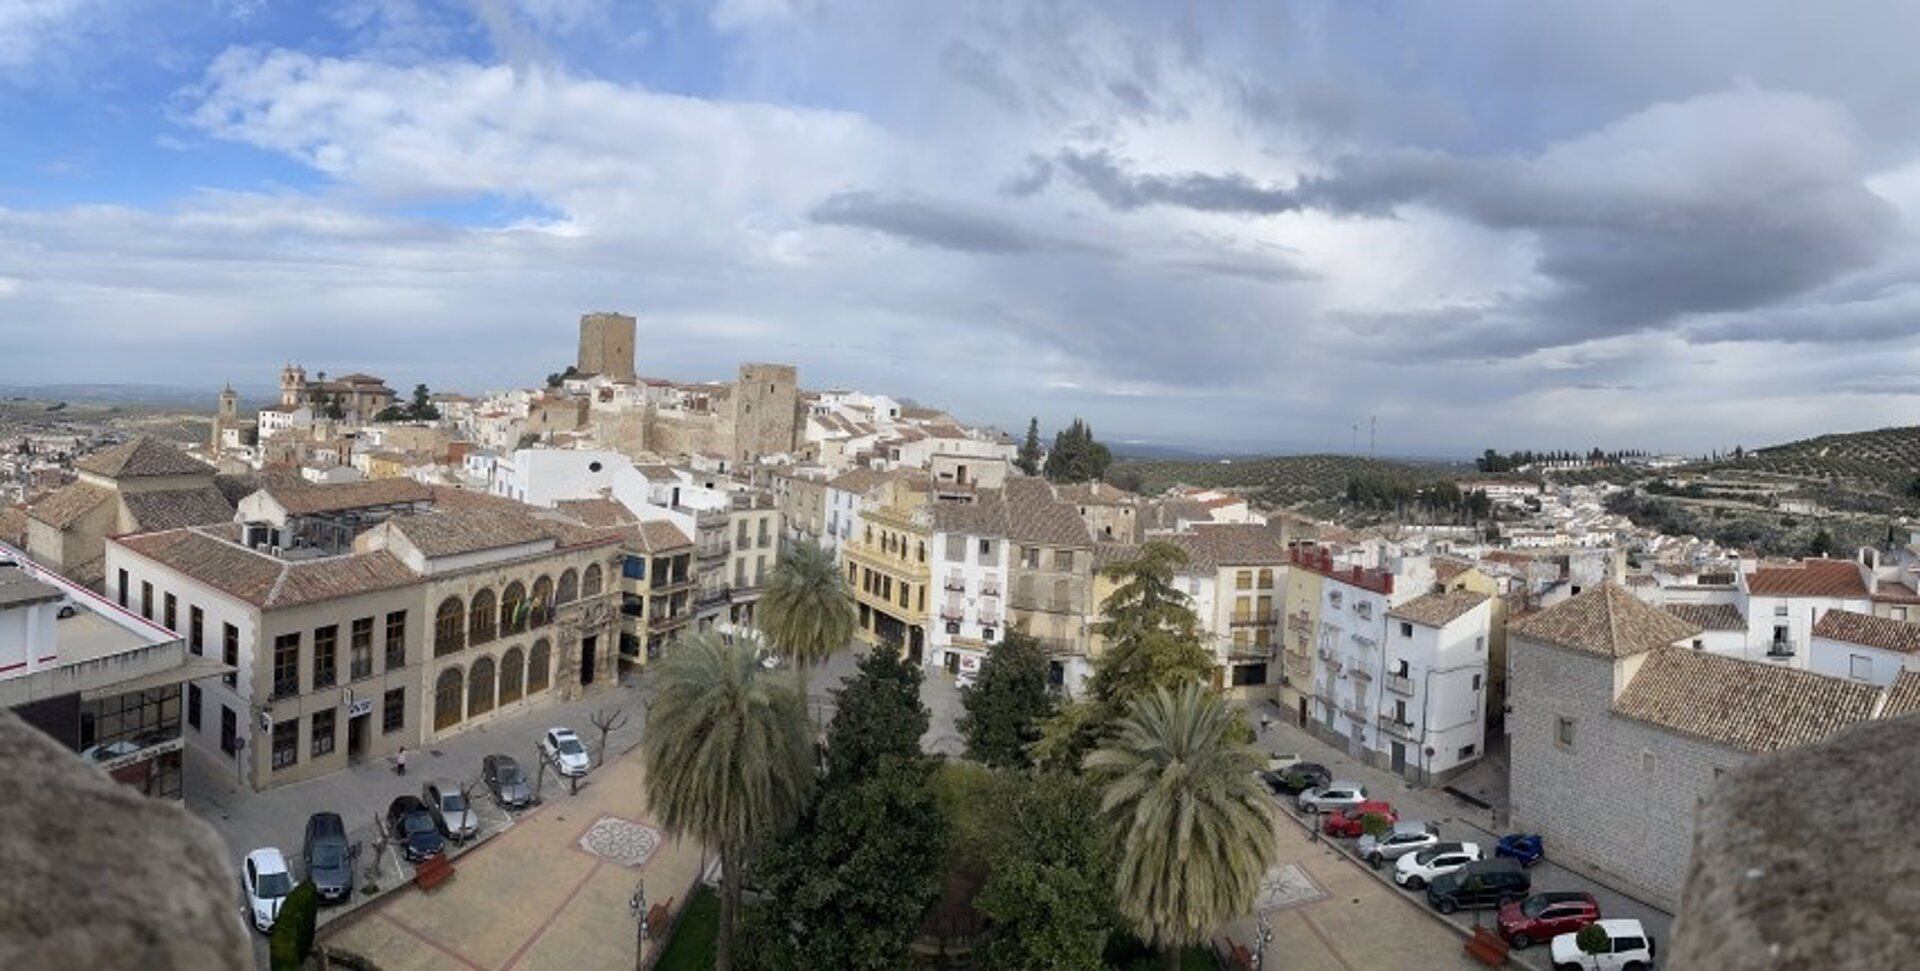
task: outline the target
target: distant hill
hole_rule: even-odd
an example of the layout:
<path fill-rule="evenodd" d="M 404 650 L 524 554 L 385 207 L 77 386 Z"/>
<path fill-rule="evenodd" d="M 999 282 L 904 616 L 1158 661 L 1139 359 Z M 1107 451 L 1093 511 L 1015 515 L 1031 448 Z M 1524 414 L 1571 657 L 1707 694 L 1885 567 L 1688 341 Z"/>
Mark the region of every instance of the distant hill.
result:
<path fill-rule="evenodd" d="M 1472 472 L 1471 466 L 1457 463 L 1395 461 L 1344 455 L 1316 454 L 1304 455 L 1205 460 L 1124 459 L 1116 461 L 1108 477 L 1128 485 L 1136 474 L 1139 488 L 1151 496 L 1175 485 L 1237 490 L 1272 506 L 1327 500 L 1342 496 L 1352 478 L 1370 476 L 1382 481 L 1402 481 L 1416 486 Z"/>
<path fill-rule="evenodd" d="M 1740 468 L 1808 478 L 1877 484 L 1891 491 L 1902 491 L 1920 470 L 1920 426 L 1902 426 L 1860 432 L 1831 434 L 1759 449 L 1749 453 L 1736 463 L 1719 463 Z"/>

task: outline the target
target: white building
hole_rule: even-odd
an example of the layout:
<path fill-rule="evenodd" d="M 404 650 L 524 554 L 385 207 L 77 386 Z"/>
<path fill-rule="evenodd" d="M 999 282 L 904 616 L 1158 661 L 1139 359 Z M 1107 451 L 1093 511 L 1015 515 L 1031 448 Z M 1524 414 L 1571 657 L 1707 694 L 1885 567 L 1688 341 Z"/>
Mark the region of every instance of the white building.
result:
<path fill-rule="evenodd" d="M 258 438 L 263 441 L 287 431 L 306 431 L 314 425 L 312 409 L 305 405 L 288 405 L 280 404 L 262 408 L 257 415 Z"/>
<path fill-rule="evenodd" d="M 957 675 L 975 675 L 992 647 L 1004 638 L 1007 620 L 1005 595 L 1010 588 L 1010 523 L 1005 503 L 996 498 L 977 502 L 931 502 L 930 574 L 938 596 L 930 626 L 926 664 Z"/>
<path fill-rule="evenodd" d="M 1740 577 L 1737 584 L 1744 595 L 1749 649 L 1760 651 L 1765 660 L 1803 669 L 1808 667 L 1808 649 L 1813 627 L 1827 611 L 1836 609 L 1872 614 L 1872 600 L 1862 566 L 1851 560 L 1807 559 L 1788 565 L 1763 565 Z"/>
<path fill-rule="evenodd" d="M 1814 625 L 1811 632 L 1808 666 L 1813 671 L 1833 677 L 1868 682 L 1882 686 L 1892 685 L 1902 671 L 1920 671 L 1920 624 L 1837 609 L 1826 611 Z"/>
<path fill-rule="evenodd" d="M 1469 589 L 1426 594 L 1389 609 L 1378 722 L 1385 734 L 1386 766 L 1412 779 L 1428 784 L 1451 777 L 1483 756 L 1492 599 Z"/>

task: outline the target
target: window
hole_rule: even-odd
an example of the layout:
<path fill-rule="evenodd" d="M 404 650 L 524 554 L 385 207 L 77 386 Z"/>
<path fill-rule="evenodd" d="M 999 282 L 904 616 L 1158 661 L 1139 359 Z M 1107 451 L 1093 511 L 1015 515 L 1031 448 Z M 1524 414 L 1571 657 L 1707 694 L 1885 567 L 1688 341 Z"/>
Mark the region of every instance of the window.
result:
<path fill-rule="evenodd" d="M 1480 691 L 1482 687 L 1482 675 L 1477 673 L 1472 676 L 1472 690 L 1476 692 Z"/>
<path fill-rule="evenodd" d="M 916 554 L 917 562 L 926 563 L 926 551 L 924 541 L 916 542 Z"/>
<path fill-rule="evenodd" d="M 528 656 L 527 683 L 527 692 L 530 695 L 548 688 L 551 647 L 546 639 L 542 639 L 535 642 Z"/>
<path fill-rule="evenodd" d="M 389 671 L 406 666 L 406 610 L 389 612 L 386 616 L 385 654 L 385 668 Z"/>
<path fill-rule="evenodd" d="M 468 609 L 467 633 L 469 643 L 477 645 L 489 642 L 497 636 L 496 598 L 491 590 L 483 588 L 472 596 Z"/>
<path fill-rule="evenodd" d="M 1575 723 L 1573 719 L 1562 716 L 1556 718 L 1556 727 L 1555 744 L 1562 748 L 1571 750 L 1574 746 L 1575 728 Z"/>
<path fill-rule="evenodd" d="M 1054 581 L 1051 609 L 1058 612 L 1064 612 L 1070 609 L 1071 601 L 1071 588 L 1070 581 L 1063 579 Z"/>
<path fill-rule="evenodd" d="M 405 723 L 404 688 L 394 688 L 384 694 L 382 720 L 383 734 L 390 734 L 403 728 Z"/>
<path fill-rule="evenodd" d="M 312 714 L 310 728 L 310 742 L 311 756 L 316 758 L 332 753 L 335 747 L 336 709 L 329 708 Z"/>
<path fill-rule="evenodd" d="M 599 596 L 602 592 L 603 580 L 602 569 L 598 564 L 591 564 L 585 570 L 582 577 L 582 596 Z"/>
<path fill-rule="evenodd" d="M 578 573 L 572 568 L 568 568 L 561 573 L 556 589 L 555 604 L 565 604 L 578 599 Z M 630 562 L 636 563 L 639 569 L 638 575 L 631 575 L 635 579 L 645 579 L 645 560 L 640 558 L 630 558 Z"/>
<path fill-rule="evenodd" d="M 1040 560 L 1040 551 L 1034 547 L 1022 547 L 1021 553 L 1022 565 L 1030 569 L 1038 569 Z"/>
<path fill-rule="evenodd" d="M 295 764 L 297 760 L 298 721 L 295 719 L 274 724 L 272 731 L 271 756 L 271 767 L 276 771 Z"/>
<path fill-rule="evenodd" d="M 1250 570 L 1239 570 L 1236 574 L 1235 589 L 1246 590 L 1252 589 L 1253 584 L 1253 579 L 1254 573 Z"/>
<path fill-rule="evenodd" d="M 1457 754 L 1457 758 L 1462 760 L 1470 758 L 1474 756 L 1477 750 L 1477 745 L 1470 744 L 1460 748 Z"/>
<path fill-rule="evenodd" d="M 995 637 L 995 629 L 991 627 L 984 627 L 982 630 L 982 640 L 990 643 L 994 641 Z"/>
<path fill-rule="evenodd" d="M 1693 638 L 1691 645 L 1693 650 L 1702 650 L 1704 646 L 1704 642 L 1702 638 Z"/>
<path fill-rule="evenodd" d="M 129 579 L 128 572 L 124 569 L 118 569 L 117 574 L 117 583 L 118 591 L 117 602 L 120 607 L 127 608 L 129 603 Z"/>
<path fill-rule="evenodd" d="M 750 542 L 749 524 L 748 521 L 743 519 L 738 522 L 737 526 L 735 546 L 745 548 L 749 546 Z"/>
<path fill-rule="evenodd" d="M 237 684 L 237 671 L 239 660 L 239 631 L 232 623 L 224 623 L 223 629 L 222 662 L 234 671 L 223 676 L 225 687 L 234 688 Z"/>
<path fill-rule="evenodd" d="M 1871 680 L 1873 675 L 1873 665 L 1872 660 L 1869 656 L 1857 654 L 1849 654 L 1849 677 L 1858 680 Z"/>
<path fill-rule="evenodd" d="M 1400 630 L 1401 636 L 1410 638 L 1413 633 L 1413 623 L 1403 621 L 1400 624 Z"/>
<path fill-rule="evenodd" d="M 338 625 L 329 625 L 315 629 L 313 641 L 313 668 L 312 687 L 316 690 L 333 685 L 336 680 L 336 670 Z"/>
<path fill-rule="evenodd" d="M 548 576 L 540 576 L 533 584 L 531 595 L 531 624 L 536 627 L 545 625 L 551 622 L 553 617 L 553 582 Z"/>
<path fill-rule="evenodd" d="M 946 545 L 945 558 L 952 562 L 964 562 L 966 553 L 966 537 L 956 534 L 949 534 L 946 538 Z"/>
<path fill-rule="evenodd" d="M 461 650 L 464 646 L 465 610 L 459 597 L 449 597 L 440 604 L 436 611 L 435 622 L 434 656 L 439 657 Z"/>
<path fill-rule="evenodd" d="M 1336 589 L 1328 592 L 1328 602 L 1331 607 L 1338 609 L 1342 606 L 1342 593 Z"/>
<path fill-rule="evenodd" d="M 223 705 L 221 721 L 220 746 L 223 752 L 227 754 L 234 754 L 237 749 L 238 730 L 236 713 L 230 708 Z"/>
<path fill-rule="evenodd" d="M 525 587 L 520 581 L 513 581 L 505 589 L 500 598 L 499 621 L 499 633 L 504 634 L 514 634 L 523 632 L 527 629 L 529 618 L 528 600 Z"/>
<path fill-rule="evenodd" d="M 520 699 L 523 694 L 525 663 L 524 655 L 520 648 L 515 647 L 506 652 L 501 661 L 499 677 L 499 688 L 498 705 L 504 706 Z"/>
<path fill-rule="evenodd" d="M 434 726 L 436 731 L 443 730 L 458 723 L 463 717 L 464 678 L 460 669 L 454 666 L 442 672 L 435 681 L 435 711 Z"/>
<path fill-rule="evenodd" d="M 1232 685 L 1238 687 L 1264 685 L 1267 681 L 1267 667 L 1265 663 L 1236 665 L 1232 667 Z"/>
<path fill-rule="evenodd" d="M 1264 589 L 1273 587 L 1273 572 L 1271 568 L 1263 568 L 1259 570 L 1257 580 L 1257 586 Z"/>
<path fill-rule="evenodd" d="M 273 676 L 271 696 L 277 698 L 298 695 L 298 660 L 300 635 L 296 632 L 276 637 L 273 654 Z"/>
<path fill-rule="evenodd" d="M 490 658 L 481 658 L 473 664 L 468 680 L 467 717 L 473 717 L 491 710 L 494 706 L 495 662 Z"/>
<path fill-rule="evenodd" d="M 350 654 L 350 680 L 357 680 L 369 677 L 373 674 L 373 661 L 372 650 L 374 621 L 371 616 L 354 620 L 351 627 Z"/>
<path fill-rule="evenodd" d="M 192 653 L 196 655 L 203 655 L 204 645 L 204 613 L 198 605 L 189 606 L 189 646 Z"/>
<path fill-rule="evenodd" d="M 771 544 L 771 521 L 767 518 L 762 518 L 758 524 L 758 545 L 765 548 Z"/>
<path fill-rule="evenodd" d="M 1788 616 L 1788 606 L 1784 603 L 1775 606 L 1773 612 L 1774 616 L 1779 617 L 1784 617 Z"/>
<path fill-rule="evenodd" d="M 141 581 L 141 614 L 144 619 L 153 620 L 153 588 L 151 582 Z"/>
<path fill-rule="evenodd" d="M 198 731 L 201 727 L 202 692 L 198 685 L 189 683 L 187 687 L 186 702 L 186 719 L 189 726 Z"/>
<path fill-rule="evenodd" d="M 1890 617 L 1895 620 L 1904 621 L 1908 619 L 1908 608 L 1901 606 L 1895 606 L 1890 608 Z"/>
<path fill-rule="evenodd" d="M 1073 568 L 1073 553 L 1069 550 L 1056 550 L 1054 557 L 1054 570 L 1062 572 L 1071 572 Z"/>
<path fill-rule="evenodd" d="M 163 626 L 170 631 L 177 632 L 178 623 L 177 610 L 177 601 L 174 593 L 168 592 L 163 595 Z"/>

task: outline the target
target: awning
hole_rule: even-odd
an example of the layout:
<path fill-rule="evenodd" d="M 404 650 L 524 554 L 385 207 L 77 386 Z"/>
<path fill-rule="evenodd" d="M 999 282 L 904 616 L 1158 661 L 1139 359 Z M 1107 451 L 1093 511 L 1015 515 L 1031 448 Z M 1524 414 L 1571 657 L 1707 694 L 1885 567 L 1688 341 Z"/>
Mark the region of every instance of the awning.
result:
<path fill-rule="evenodd" d="M 235 668 L 213 659 L 195 656 L 189 658 L 181 665 L 147 674 L 127 680 L 81 691 L 82 700 L 95 700 L 129 693 L 172 685 L 235 672 Z"/>

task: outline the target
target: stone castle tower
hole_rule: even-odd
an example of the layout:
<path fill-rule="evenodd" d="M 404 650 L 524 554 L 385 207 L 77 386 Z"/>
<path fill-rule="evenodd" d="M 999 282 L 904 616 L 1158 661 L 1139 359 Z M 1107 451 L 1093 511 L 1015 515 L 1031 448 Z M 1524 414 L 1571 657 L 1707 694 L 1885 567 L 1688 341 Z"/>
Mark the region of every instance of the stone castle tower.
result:
<path fill-rule="evenodd" d="M 576 366 L 581 373 L 602 375 L 615 380 L 631 381 L 635 379 L 634 354 L 636 320 L 633 316 L 609 312 L 583 314 L 580 320 L 579 348 Z"/>
<path fill-rule="evenodd" d="M 733 395 L 735 456 L 738 461 L 747 462 L 760 455 L 790 452 L 794 450 L 797 434 L 799 405 L 796 368 L 792 365 L 772 364 L 741 364 Z"/>
<path fill-rule="evenodd" d="M 290 363 L 283 367 L 280 378 L 281 404 L 286 406 L 297 407 L 303 403 L 307 381 L 304 369 L 296 365 Z"/>

